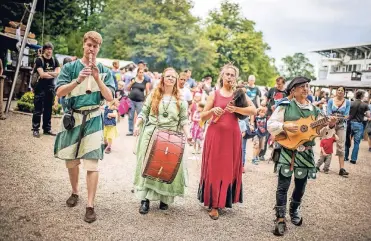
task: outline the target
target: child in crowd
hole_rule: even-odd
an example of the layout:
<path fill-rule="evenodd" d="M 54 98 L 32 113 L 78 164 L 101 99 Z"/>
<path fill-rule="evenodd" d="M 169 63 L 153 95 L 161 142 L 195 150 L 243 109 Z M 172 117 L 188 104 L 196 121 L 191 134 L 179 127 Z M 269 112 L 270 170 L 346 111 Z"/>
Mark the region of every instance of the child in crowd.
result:
<path fill-rule="evenodd" d="M 333 150 L 333 143 L 339 140 L 339 137 L 336 135 L 334 130 L 329 130 L 324 137 L 321 138 L 320 147 L 321 149 L 320 154 L 320 158 L 317 163 L 316 167 L 318 172 L 319 170 L 320 172 L 320 168 L 323 163 L 325 164 L 323 170 L 325 174 L 328 174 L 331 162 Z"/>
<path fill-rule="evenodd" d="M 114 99 L 114 100 L 108 103 L 104 110 L 104 140 L 106 148 L 105 149 L 105 153 L 107 154 L 111 153 L 111 148 L 114 137 L 115 139 L 118 135 L 118 132 L 116 126 L 116 121 L 118 117 L 118 115 L 117 108 L 119 103 L 117 99 Z"/>
<path fill-rule="evenodd" d="M 125 83 L 123 81 L 119 81 L 118 84 L 118 88 L 116 92 L 116 96 L 119 101 L 121 100 L 121 98 L 125 96 L 125 89 L 124 91 Z"/>
<path fill-rule="evenodd" d="M 257 115 L 255 118 L 255 130 L 256 134 L 253 139 L 253 156 L 252 163 L 256 165 L 258 165 L 259 161 L 259 154 L 262 149 L 264 149 L 264 145 L 268 134 L 267 129 L 267 108 L 259 108 L 258 111 Z"/>
<path fill-rule="evenodd" d="M 191 132 L 194 144 L 194 151 L 191 153 L 196 154 L 200 154 L 201 152 L 201 144 L 203 139 L 204 133 L 204 121 L 203 123 L 200 117 L 200 113 L 203 111 L 204 107 L 204 104 L 199 102 L 197 108 L 192 117 L 192 121 Z"/>
<path fill-rule="evenodd" d="M 189 108 L 188 107 L 189 116 L 191 120 L 192 123 L 192 119 L 194 114 L 198 107 L 198 105 L 201 101 L 201 99 L 202 95 L 200 93 L 196 93 L 194 96 L 193 101 Z"/>
<path fill-rule="evenodd" d="M 246 156 L 246 148 L 247 140 L 247 135 L 246 130 L 247 132 L 248 125 L 245 118 L 245 120 L 238 119 L 239 126 L 241 134 L 242 140 L 242 157 L 243 167 L 245 166 Z M 243 173 L 245 173 L 245 168 L 243 168 Z"/>

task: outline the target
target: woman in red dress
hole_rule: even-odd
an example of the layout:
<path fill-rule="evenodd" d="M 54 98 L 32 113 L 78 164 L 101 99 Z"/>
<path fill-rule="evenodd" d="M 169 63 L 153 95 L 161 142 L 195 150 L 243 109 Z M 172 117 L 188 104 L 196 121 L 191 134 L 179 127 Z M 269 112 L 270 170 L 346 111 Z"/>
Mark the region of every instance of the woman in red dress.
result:
<path fill-rule="evenodd" d="M 242 202 L 242 173 L 243 169 L 242 162 L 242 146 L 241 135 L 238 123 L 238 119 L 234 113 L 238 113 L 242 115 L 256 115 L 256 109 L 249 98 L 245 94 L 249 107 L 240 108 L 229 104 L 233 99 L 233 87 L 239 74 L 238 68 L 230 64 L 228 64 L 223 67 L 219 76 L 218 82 L 221 88 L 213 93 L 209 96 L 203 112 L 201 114 L 202 120 L 207 120 L 211 118 L 214 120 L 219 117 L 218 121 L 212 121 L 207 131 L 204 146 L 204 150 L 202 160 L 201 176 L 198 194 L 198 199 L 211 209 L 209 216 L 215 220 L 219 218 L 219 210 L 226 207 L 231 208 L 233 203 Z"/>

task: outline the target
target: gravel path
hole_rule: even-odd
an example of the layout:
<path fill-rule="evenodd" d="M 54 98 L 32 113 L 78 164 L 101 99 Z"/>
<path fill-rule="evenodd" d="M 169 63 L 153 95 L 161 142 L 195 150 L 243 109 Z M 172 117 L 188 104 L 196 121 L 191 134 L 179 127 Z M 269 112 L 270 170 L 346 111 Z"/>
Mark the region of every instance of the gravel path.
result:
<path fill-rule="evenodd" d="M 133 175 L 135 167 L 135 157 L 132 153 L 135 142 L 134 138 L 125 136 L 127 128 L 126 119 L 119 123 L 120 136 L 114 143 L 113 152 L 102 161 L 99 184 L 96 200 L 96 211 L 99 219 L 93 224 L 88 224 L 83 221 L 87 196 L 86 190 L 85 173 L 81 171 L 80 180 L 80 204 L 74 208 L 66 208 L 65 201 L 70 194 L 70 189 L 67 171 L 63 162 L 53 158 L 53 137 L 46 136 L 36 139 L 31 136 L 31 116 L 11 114 L 6 121 L 0 121 L 0 233 L 0 240 L 276 240 L 272 233 L 274 214 L 275 192 L 277 177 L 272 173 L 273 163 L 262 162 L 259 166 L 248 165 L 248 172 L 244 174 L 244 203 L 225 211 L 218 221 L 214 221 L 209 218 L 205 209 L 198 203 L 196 196 L 201 162 L 200 158 L 188 160 L 189 186 L 185 198 L 179 198 L 166 212 L 158 210 L 158 202 L 151 203 L 151 212 L 147 215 L 143 216 L 138 213 L 139 203 L 131 192 Z M 371 240 L 371 163 L 366 142 L 362 142 L 359 161 L 357 165 L 346 164 L 346 168 L 350 173 L 349 179 L 338 176 L 338 163 L 334 157 L 329 175 L 320 173 L 317 180 L 308 182 L 303 204 L 304 223 L 302 227 L 295 227 L 289 223 L 285 240 Z M 53 119 L 53 127 L 58 125 L 59 119 Z M 247 151 L 251 155 L 251 141 Z"/>

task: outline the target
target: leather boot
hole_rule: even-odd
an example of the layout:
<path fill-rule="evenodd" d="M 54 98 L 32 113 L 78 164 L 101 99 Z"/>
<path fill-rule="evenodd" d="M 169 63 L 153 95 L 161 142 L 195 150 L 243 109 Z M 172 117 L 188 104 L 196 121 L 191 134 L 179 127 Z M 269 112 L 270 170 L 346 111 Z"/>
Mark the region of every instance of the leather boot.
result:
<path fill-rule="evenodd" d="M 293 200 L 291 200 L 290 204 L 289 213 L 291 218 L 291 222 L 295 225 L 297 226 L 301 226 L 302 224 L 303 219 L 301 215 L 300 208 L 300 206 L 301 202 L 297 202 Z"/>
<path fill-rule="evenodd" d="M 276 218 L 275 223 L 274 235 L 279 236 L 283 236 L 285 232 L 287 229 L 285 216 L 286 212 L 286 206 L 275 206 L 277 220 Z M 284 220 L 283 221 L 279 221 L 280 218 L 284 218 Z"/>
<path fill-rule="evenodd" d="M 142 200 L 141 203 L 141 205 L 139 209 L 139 213 L 142 214 L 147 214 L 149 212 L 150 206 L 150 202 L 147 198 L 146 200 Z"/>

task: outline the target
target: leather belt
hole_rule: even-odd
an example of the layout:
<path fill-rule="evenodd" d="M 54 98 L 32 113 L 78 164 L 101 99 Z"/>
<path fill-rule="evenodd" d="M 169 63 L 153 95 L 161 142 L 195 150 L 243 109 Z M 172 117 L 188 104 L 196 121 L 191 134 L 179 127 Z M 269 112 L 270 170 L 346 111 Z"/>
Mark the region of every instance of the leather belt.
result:
<path fill-rule="evenodd" d="M 76 113 L 83 115 L 82 123 L 80 127 L 79 135 L 78 140 L 77 147 L 75 155 L 76 160 L 79 152 L 84 128 L 86 124 L 86 122 L 87 116 L 91 113 L 100 109 L 100 107 L 96 107 L 96 108 L 89 110 L 77 110 L 73 109 L 73 112 Z"/>

